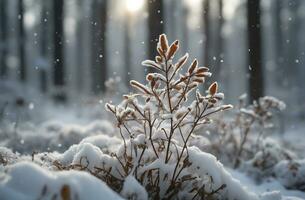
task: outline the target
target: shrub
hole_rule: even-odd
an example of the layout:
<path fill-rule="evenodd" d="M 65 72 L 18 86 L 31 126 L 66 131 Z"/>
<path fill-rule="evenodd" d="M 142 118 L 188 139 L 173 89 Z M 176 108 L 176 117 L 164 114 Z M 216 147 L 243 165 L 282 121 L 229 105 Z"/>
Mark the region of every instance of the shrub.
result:
<path fill-rule="evenodd" d="M 198 88 L 206 81 L 204 80 L 212 75 L 207 67 L 199 67 L 196 59 L 192 62 L 188 68 L 184 69 L 188 58 L 188 54 L 186 54 L 174 63 L 174 57 L 179 47 L 179 42 L 176 41 L 169 45 L 166 37 L 163 33 L 159 38 L 157 49 L 158 55 L 154 60 L 146 60 L 142 64 L 147 67 L 153 68 L 155 73 L 150 73 L 146 75 L 147 84 L 143 84 L 134 80 L 130 81 L 131 86 L 136 90 L 136 93 L 125 95 L 123 100 L 119 105 L 105 104 L 106 109 L 115 116 L 120 133 L 124 143 L 121 149 L 114 156 L 120 164 L 120 167 L 116 169 L 122 179 L 132 176 L 144 187 L 148 193 L 150 198 L 155 199 L 164 198 L 169 199 L 173 198 L 202 199 L 211 198 L 216 195 L 219 191 L 225 188 L 225 184 L 220 185 L 215 189 L 213 186 L 213 176 L 193 173 L 197 170 L 203 166 L 194 165 L 190 159 L 190 153 L 188 145 L 190 139 L 196 130 L 202 129 L 204 125 L 211 122 L 210 117 L 216 113 L 232 108 L 232 105 L 223 105 L 219 102 L 224 98 L 224 94 L 218 92 L 218 84 L 215 82 L 210 85 L 206 95 L 201 94 Z M 194 101 L 188 98 L 193 93 L 195 97 Z"/>
<path fill-rule="evenodd" d="M 252 103 L 254 104 L 247 105 L 245 101 L 247 95 L 242 95 L 239 99 L 239 103 L 236 107 L 236 112 L 229 120 L 225 120 L 221 118 L 215 119 L 217 126 L 217 131 L 219 134 L 218 140 L 212 140 L 214 151 L 214 153 L 220 157 L 228 156 L 228 158 L 235 168 L 239 167 L 242 160 L 248 160 L 253 158 L 257 152 L 264 151 L 265 146 L 261 140 L 263 137 L 266 130 L 273 127 L 273 117 L 275 111 L 282 111 L 285 107 L 285 103 L 273 97 L 269 96 L 262 97 L 257 100 Z"/>

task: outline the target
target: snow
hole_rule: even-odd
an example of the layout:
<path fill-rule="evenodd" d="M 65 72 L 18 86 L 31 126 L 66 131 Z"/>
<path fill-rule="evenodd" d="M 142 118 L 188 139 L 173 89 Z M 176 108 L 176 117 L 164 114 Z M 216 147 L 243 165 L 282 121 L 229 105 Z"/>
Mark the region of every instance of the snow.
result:
<path fill-rule="evenodd" d="M 80 113 L 71 112 L 71 110 L 51 107 L 46 110 L 53 110 L 51 115 L 47 116 L 35 115 L 40 108 L 35 102 L 33 110 L 29 110 L 30 101 L 24 110 L 20 109 L 24 114 L 24 118 L 29 117 L 29 121 L 22 123 L 15 129 L 13 124 L 7 122 L 15 118 L 13 116 L 8 117 L 2 122 L 0 132 L 0 199 L 38 199 L 44 194 L 46 199 L 69 193 L 79 199 L 119 199 L 123 198 L 142 199 L 148 199 L 148 192 L 134 176 L 130 174 L 123 178 L 114 168 L 121 169 L 117 159 L 112 155 L 123 156 L 123 142 L 113 122 L 105 119 L 106 115 L 100 116 L 99 108 L 86 105 Z M 197 130 L 196 134 L 191 137 L 188 150 L 189 160 L 192 164 L 187 170 L 183 170 L 179 178 L 190 173 L 202 181 L 210 191 L 217 189 L 223 185 L 226 185 L 219 193 L 219 198 L 247 200 L 294 200 L 305 199 L 304 186 L 305 169 L 304 150 L 299 149 L 303 146 L 299 138 L 304 129 L 300 128 L 298 134 L 290 130 L 289 135 L 285 135 L 274 140 L 264 139 L 260 145 L 264 147 L 262 151 L 257 151 L 253 158 L 237 169 L 231 169 L 226 167 L 227 162 L 222 164 L 214 155 L 203 151 L 208 151 L 212 144 L 210 140 L 202 135 L 203 129 Z M 97 168 L 109 169 L 113 167 L 112 175 L 123 180 L 121 189 L 115 188 L 110 188 L 101 180 L 92 175 Z M 165 174 L 172 174 L 174 168 L 173 163 L 164 164 L 164 156 L 139 169 L 139 172 L 158 167 Z M 146 140 L 145 136 L 139 130 L 132 141 L 126 140 L 129 150 L 134 152 L 133 148 L 144 148 L 150 145 Z M 191 106 L 182 106 L 173 116 L 165 113 L 161 116 L 166 119 L 178 119 L 192 108 Z M 152 127 L 152 139 L 158 141 L 167 140 L 164 132 L 159 128 Z M 263 105 L 272 102 L 274 107 L 282 109 L 286 106 L 272 97 L 267 97 L 258 103 Z M 128 95 L 122 105 L 133 102 L 140 106 L 132 95 Z M 148 149 L 143 156 L 144 160 L 150 160 L 153 153 Z M 123 117 L 133 111 L 121 109 L 116 111 Z M 269 161 L 266 168 L 254 165 L 265 160 Z M 289 151 L 290 147 L 300 150 L 298 157 Z M 68 169 L 63 170 L 56 167 L 53 162 L 57 162 Z M 289 143 L 286 150 L 283 146 L 282 139 Z M 154 109 L 151 104 L 146 104 L 144 108 Z M 177 137 L 173 140 L 178 146 L 180 141 Z M 217 97 L 222 98 L 223 94 L 217 93 Z M 137 133 L 137 128 L 133 127 L 133 132 Z M 167 189 L 164 181 L 162 189 Z M 138 162 L 138 157 L 131 162 Z M 253 114 L 245 110 L 245 114 Z M 183 198 L 183 190 L 179 193 Z M 32 158 L 33 151 L 37 152 Z M 181 131 L 186 132 L 187 128 Z"/>
<path fill-rule="evenodd" d="M 212 177 L 213 181 L 212 189 L 216 190 L 218 188 L 223 184 L 227 185 L 226 186 L 223 192 L 226 193 L 227 198 L 230 200 L 239 199 L 256 200 L 259 198 L 255 194 L 251 192 L 246 188 L 242 186 L 241 182 L 236 179 L 234 179 L 221 163 L 217 161 L 216 157 L 211 154 L 206 153 L 202 151 L 195 147 L 191 147 L 189 150 L 189 158 L 191 163 L 193 163 L 192 167 L 194 172 L 203 175 L 208 175 Z"/>
<path fill-rule="evenodd" d="M 251 188 L 252 191 L 260 195 L 262 199 L 263 200 L 268 199 L 275 200 L 279 199 L 282 200 L 286 200 L 295 199 L 293 200 L 305 199 L 305 193 L 300 191 L 286 189 L 277 179 L 271 178 L 267 179 L 263 182 L 261 183 L 257 183 L 252 179 L 250 178 L 248 174 L 241 172 L 240 171 L 227 168 L 227 169 L 232 176 L 238 180 L 246 187 Z"/>
<path fill-rule="evenodd" d="M 28 162 L 21 162 L 6 168 L 5 172 L 1 171 L 1 176 L 0 189 L 1 199 L 6 200 L 4 199 L 11 200 L 16 199 L 29 200 L 42 198 L 49 199 L 60 196 L 68 195 L 73 199 L 87 199 L 94 200 L 103 199 L 107 200 L 112 199 L 122 199 L 119 195 L 114 192 L 103 182 L 85 172 L 73 171 L 50 172 L 42 168 L 35 164 Z"/>
<path fill-rule="evenodd" d="M 225 167 L 211 154 L 203 152 L 196 147 L 201 145 L 205 146 L 209 144 L 208 139 L 198 135 L 192 142 L 193 147 L 189 147 L 188 151 L 189 155 L 189 160 L 192 164 L 189 170 L 192 174 L 196 174 L 203 178 L 209 183 L 210 177 L 212 177 L 213 183 L 210 189 L 215 189 L 224 184 L 227 186 L 219 193 L 230 199 L 245 199 L 250 200 L 254 199 L 269 200 L 296 200 L 305 198 L 305 194 L 297 189 L 289 190 L 284 187 L 294 187 L 304 180 L 304 160 L 297 160 L 298 171 L 289 171 L 291 162 L 281 160 L 280 146 L 272 141 L 265 141 L 266 145 L 270 148 L 269 152 L 275 154 L 276 160 L 274 170 L 275 178 L 262 178 L 262 182 L 258 183 L 247 174 L 248 172 L 243 173 L 238 170 L 233 170 Z M 8 161 L 6 165 L 1 165 L 0 170 L 0 193 L 4 195 L 4 199 L 33 199 L 37 198 L 41 195 L 43 190 L 47 191 L 45 195 L 51 196 L 55 194 L 60 195 L 61 188 L 65 185 L 69 185 L 72 195 L 78 195 L 79 199 L 93 199 L 102 197 L 104 199 L 117 199 L 121 198 L 100 180 L 91 175 L 87 172 L 72 171 L 63 171 L 57 172 L 50 163 L 39 166 L 30 161 L 29 157 L 14 153 L 9 148 L 1 147 L 0 154 Z M 122 141 L 115 136 L 114 137 L 110 130 L 109 135 L 105 134 L 99 134 L 86 137 L 77 144 L 73 145 L 62 154 L 54 152 L 46 154 L 51 158 L 58 161 L 65 166 L 72 165 L 80 165 L 92 171 L 97 167 L 102 167 L 118 166 L 118 161 L 109 155 L 112 153 L 120 153 L 122 145 Z M 137 197 L 140 199 L 147 199 L 147 193 L 145 189 L 134 177 L 129 175 L 125 179 L 120 195 L 125 198 L 132 197 Z M 172 166 L 162 166 L 162 159 L 150 165 L 151 168 L 158 167 L 165 169 L 163 173 L 172 172 Z M 140 134 L 134 139 L 134 143 L 138 145 L 146 143 L 144 135 Z M 81 130 L 95 130 L 87 127 L 96 127 L 98 126 L 83 126 Z M 25 180 L 31 180 L 31 185 L 24 184 Z M 203 144 L 195 144 L 196 141 Z M 47 184 L 47 190 L 43 188 Z M 40 158 L 41 152 L 36 159 Z"/>
<path fill-rule="evenodd" d="M 127 176 L 124 182 L 123 188 L 121 192 L 121 195 L 127 199 L 137 199 L 146 200 L 148 199 L 148 195 L 144 187 L 132 176 Z"/>
<path fill-rule="evenodd" d="M 305 190 L 305 160 L 296 160 L 290 161 L 286 160 L 282 160 L 275 166 L 274 170 L 275 176 L 279 181 L 282 184 L 286 187 L 296 189 Z"/>

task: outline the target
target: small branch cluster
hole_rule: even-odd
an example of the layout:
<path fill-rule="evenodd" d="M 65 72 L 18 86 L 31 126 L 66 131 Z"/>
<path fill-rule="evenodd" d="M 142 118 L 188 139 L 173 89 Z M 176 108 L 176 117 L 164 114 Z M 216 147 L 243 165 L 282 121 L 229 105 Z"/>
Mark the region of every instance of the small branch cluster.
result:
<path fill-rule="evenodd" d="M 237 111 L 236 115 L 233 119 L 233 121 L 225 122 L 221 120 L 217 122 L 219 130 L 222 136 L 220 142 L 217 146 L 235 146 L 233 162 L 234 167 L 238 167 L 241 161 L 245 156 L 242 154 L 254 154 L 253 148 L 257 151 L 262 136 L 267 128 L 273 127 L 273 119 L 274 111 L 281 111 L 285 109 L 285 103 L 273 97 L 269 96 L 261 97 L 258 101 L 254 101 L 253 104 L 247 106 L 245 101 L 246 97 L 246 93 L 239 98 L 239 104 L 237 107 Z M 245 145 L 248 143 L 250 144 L 249 140 L 254 138 L 249 138 L 249 134 L 254 131 L 253 130 L 257 131 L 255 146 L 249 147 L 253 149 L 251 150 Z M 232 156 L 233 151 L 230 151 Z"/>
<path fill-rule="evenodd" d="M 193 164 L 188 161 L 188 143 L 191 136 L 195 130 L 210 122 L 209 117 L 218 112 L 232 108 L 232 105 L 222 105 L 219 103 L 224 97 L 223 93 L 218 93 L 218 84 L 215 82 L 209 87 L 206 95 L 201 94 L 197 88 L 199 85 L 204 83 L 206 78 L 212 76 L 207 67 L 198 67 L 198 61 L 195 59 L 186 70 L 184 69 L 188 58 L 188 54 L 186 54 L 174 63 L 173 59 L 179 48 L 179 42 L 175 41 L 170 46 L 164 34 L 160 36 L 157 48 L 158 54 L 154 61 L 148 60 L 142 62 L 143 65 L 154 69 L 156 73 L 150 73 L 146 75 L 147 84 L 142 84 L 134 80 L 130 81 L 131 86 L 137 91 L 136 93 L 122 96 L 125 98 L 119 105 L 105 104 L 106 109 L 114 115 L 124 143 L 124 147 L 121 155 L 115 155 L 119 161 L 123 170 L 120 172 L 123 178 L 132 175 L 148 190 L 151 197 L 158 198 L 173 198 L 182 187 L 188 187 L 192 184 L 192 190 L 188 191 L 189 195 L 195 199 L 205 197 L 208 193 L 202 192 L 207 185 L 197 183 L 200 178 L 187 173 L 187 168 Z M 195 95 L 195 100 L 191 102 L 187 99 L 193 92 Z M 220 190 L 226 186 L 221 186 Z"/>

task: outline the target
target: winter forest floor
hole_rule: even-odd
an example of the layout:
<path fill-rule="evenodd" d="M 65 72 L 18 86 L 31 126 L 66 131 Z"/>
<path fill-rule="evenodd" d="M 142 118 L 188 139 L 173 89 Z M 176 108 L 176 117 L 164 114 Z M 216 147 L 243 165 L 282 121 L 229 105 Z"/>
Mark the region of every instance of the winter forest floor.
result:
<path fill-rule="evenodd" d="M 97 98 L 88 100 L 84 103 L 75 103 L 68 106 L 61 106 L 55 105 L 34 91 L 25 93 L 21 87 L 5 82 L 1 82 L 0 109 L 0 199 L 113 199 L 127 198 L 142 199 L 147 198 L 146 190 L 133 178 L 127 176 L 121 190 L 114 190 L 107 186 L 107 180 L 99 179 L 93 171 L 94 167 L 98 166 L 107 161 L 115 162 L 111 156 L 111 152 L 117 152 L 122 144 L 119 132 L 113 119 L 104 110 L 104 102 L 109 100 L 106 98 L 102 101 Z M 217 184 L 225 183 L 227 189 L 215 199 L 253 199 L 276 200 L 283 199 L 290 200 L 305 199 L 305 162 L 304 158 L 305 152 L 304 138 L 305 123 L 295 122 L 292 127 L 288 126 L 284 133 L 279 134 L 279 129 L 272 129 L 267 131 L 269 136 L 260 141 L 264 147 L 260 149 L 251 156 L 247 156 L 236 169 L 230 161 L 230 157 L 221 155 L 222 147 L 215 144 L 211 136 L 215 127 L 208 131 L 202 132 L 200 136 L 193 138 L 191 142 L 189 151 L 197 155 L 202 161 L 199 165 L 205 168 L 203 173 L 211 175 Z M 214 154 L 221 163 L 208 153 Z M 230 151 L 229 144 L 224 151 Z M 113 95 L 114 100 L 121 95 Z"/>

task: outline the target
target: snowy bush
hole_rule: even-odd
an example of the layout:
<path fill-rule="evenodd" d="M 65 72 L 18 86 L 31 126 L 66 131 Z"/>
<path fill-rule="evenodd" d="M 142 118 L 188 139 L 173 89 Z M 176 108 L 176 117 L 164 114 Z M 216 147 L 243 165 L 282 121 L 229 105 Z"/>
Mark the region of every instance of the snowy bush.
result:
<path fill-rule="evenodd" d="M 305 160 L 284 160 L 280 162 L 274 167 L 274 174 L 275 176 L 286 188 L 291 189 L 295 189 L 303 191 L 305 191 Z"/>
<path fill-rule="evenodd" d="M 228 195 L 222 198 L 236 199 L 237 197 L 231 189 L 231 182 L 227 183 L 220 170 L 214 172 L 212 166 L 218 165 L 213 155 L 200 154 L 196 156 L 196 151 L 188 147 L 189 141 L 195 131 L 201 129 L 211 121 L 209 117 L 218 112 L 226 110 L 232 107 L 231 105 L 220 105 L 224 95 L 218 92 L 218 86 L 216 82 L 211 84 L 206 95 L 200 94 L 198 87 L 205 82 L 206 78 L 212 76 L 207 67 L 198 67 L 197 59 L 193 61 L 187 70 L 182 70 L 188 58 L 188 53 L 174 63 L 173 58 L 179 47 L 178 40 L 169 46 L 165 35 L 160 35 L 157 50 L 159 54 L 154 61 L 148 60 L 142 63 L 155 71 L 147 75 L 147 84 L 145 85 L 133 80 L 129 83 L 138 93 L 124 95 L 124 99 L 118 106 L 106 104 L 106 109 L 113 114 L 117 120 L 117 125 L 124 143 L 119 152 L 114 154 L 121 166 L 117 170 L 122 179 L 132 176 L 142 185 L 146 188 L 150 198 L 192 198 L 196 199 L 207 198 L 218 198 L 222 195 Z M 193 91 L 196 95 L 193 101 L 188 99 Z M 207 162 L 197 162 L 203 159 Z"/>
<path fill-rule="evenodd" d="M 263 149 L 267 147 L 263 141 L 262 143 L 266 129 L 273 127 L 273 116 L 275 111 L 282 111 L 285 107 L 285 103 L 273 97 L 268 96 L 262 97 L 257 101 L 254 101 L 253 104 L 247 106 L 245 102 L 246 95 L 242 95 L 239 99 L 239 104 L 236 108 L 236 113 L 227 120 L 222 118 L 215 119 L 217 127 L 216 133 L 218 133 L 218 137 L 211 139 L 212 143 L 210 146 L 215 154 L 228 162 L 234 167 L 239 167 L 242 161 L 246 161 L 252 159 L 258 151 L 264 151 Z"/>
<path fill-rule="evenodd" d="M 264 178 L 273 176 L 275 168 L 279 162 L 289 160 L 295 159 L 295 155 L 289 151 L 285 149 L 282 148 L 278 141 L 276 141 L 270 138 L 267 138 L 267 139 L 261 142 L 260 149 L 258 152 L 256 152 L 253 158 L 249 160 L 244 162 L 241 166 L 242 170 L 245 171 L 253 177 L 256 181 L 260 182 L 264 180 Z"/>

